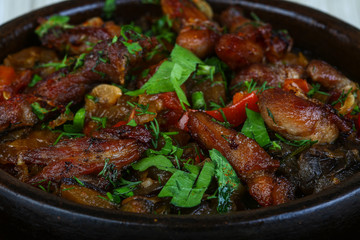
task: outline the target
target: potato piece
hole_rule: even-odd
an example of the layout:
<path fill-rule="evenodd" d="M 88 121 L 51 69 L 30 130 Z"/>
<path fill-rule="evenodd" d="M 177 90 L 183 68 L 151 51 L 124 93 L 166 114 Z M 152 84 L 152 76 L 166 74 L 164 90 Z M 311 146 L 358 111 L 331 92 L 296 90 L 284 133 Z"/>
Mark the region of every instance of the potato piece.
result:
<path fill-rule="evenodd" d="M 69 200 L 80 204 L 98 207 L 105 208 L 114 208 L 114 206 L 111 202 L 104 199 L 99 196 L 106 198 L 106 196 L 101 195 L 98 191 L 81 186 L 73 185 L 62 184 L 61 187 L 61 196 L 64 198 Z"/>

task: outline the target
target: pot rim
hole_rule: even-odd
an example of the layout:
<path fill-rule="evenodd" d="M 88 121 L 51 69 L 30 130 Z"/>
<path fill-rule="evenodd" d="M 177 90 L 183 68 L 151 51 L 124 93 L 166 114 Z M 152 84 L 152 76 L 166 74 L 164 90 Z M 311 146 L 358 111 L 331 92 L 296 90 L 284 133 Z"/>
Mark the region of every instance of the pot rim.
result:
<path fill-rule="evenodd" d="M 360 174 L 356 174 L 338 185 L 316 194 L 309 195 L 278 206 L 272 206 L 264 208 L 248 210 L 225 214 L 209 215 L 201 216 L 140 214 L 123 212 L 93 207 L 77 204 L 53 195 L 46 193 L 39 189 L 33 188 L 0 169 L 0 195 L 12 200 L 15 204 L 26 203 L 43 209 L 47 211 L 51 210 L 83 219 L 88 218 L 94 221 L 102 221 L 116 223 L 128 224 L 141 222 L 142 226 L 159 226 L 168 227 L 169 221 L 174 224 L 171 228 L 185 229 L 189 226 L 194 227 L 194 221 L 197 223 L 197 229 L 202 229 L 226 225 L 232 227 L 240 225 L 245 226 L 252 224 L 265 224 L 269 222 L 279 223 L 285 220 L 295 220 L 294 225 L 298 224 L 300 217 L 308 216 L 314 218 L 308 223 L 320 220 L 316 216 L 318 212 L 326 212 L 351 204 L 360 208 L 360 198 Z M 334 36 L 346 42 L 350 41 L 360 49 L 360 31 L 354 27 L 342 21 L 331 16 L 308 7 L 302 6 L 291 2 L 258 0 L 253 1 L 235 0 L 224 1 L 214 0 L 209 3 L 232 3 L 252 9 L 260 9 L 268 12 L 271 7 L 271 12 L 294 18 L 303 23 L 321 29 L 330 28 Z M 35 10 L 12 20 L 0 26 L 0 32 L 9 30 L 10 26 L 26 26 L 25 29 L 35 29 L 34 22 L 24 22 L 24 19 L 34 19 L 39 16 L 48 17 L 55 13 L 72 16 L 80 12 L 102 8 L 104 3 L 99 0 L 90 0 L 86 2 L 78 1 L 74 3 L 62 2 Z M 140 1 L 118 0 L 116 4 L 125 4 L 140 3 Z M 0 40 L 0 50 L 10 40 L 6 38 Z M 290 9 L 303 9 L 306 14 L 299 14 Z M 327 25 L 317 20 L 320 16 L 327 21 Z M 9 39 L 17 37 L 20 33 L 16 31 Z M 183 220 L 193 220 L 188 222 Z M 353 31 L 350 35 L 349 30 Z"/>

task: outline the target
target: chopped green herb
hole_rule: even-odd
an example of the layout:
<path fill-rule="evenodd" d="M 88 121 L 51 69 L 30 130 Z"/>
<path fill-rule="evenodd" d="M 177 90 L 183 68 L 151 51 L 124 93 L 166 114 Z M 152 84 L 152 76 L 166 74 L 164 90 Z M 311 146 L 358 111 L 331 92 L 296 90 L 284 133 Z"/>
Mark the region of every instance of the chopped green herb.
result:
<path fill-rule="evenodd" d="M 39 26 L 35 31 L 35 32 L 39 37 L 43 37 L 50 29 L 55 27 L 58 26 L 65 29 L 72 28 L 73 28 L 73 26 L 68 24 L 68 21 L 71 19 L 67 16 L 53 15 L 46 21 Z"/>
<path fill-rule="evenodd" d="M 215 175 L 217 179 L 218 183 L 218 204 L 217 211 L 220 213 L 225 213 L 230 210 L 231 200 L 231 195 L 236 191 L 243 187 L 241 183 L 234 170 L 225 157 L 216 149 L 209 150 L 211 160 L 215 163 Z"/>
<path fill-rule="evenodd" d="M 57 139 L 56 140 L 53 144 L 54 145 L 55 145 L 59 142 L 61 138 L 65 136 L 71 138 L 77 138 L 85 136 L 85 134 L 81 133 L 73 133 L 61 132 Z"/>
<path fill-rule="evenodd" d="M 121 35 L 124 39 L 124 41 L 121 41 L 127 49 L 128 50 L 130 54 L 135 54 L 143 50 L 139 43 L 138 40 L 140 40 L 141 36 L 141 34 L 136 31 L 137 28 L 133 25 L 123 25 L 121 29 Z M 130 40 L 129 38 L 127 35 L 130 35 Z"/>
<path fill-rule="evenodd" d="M 253 12 L 250 13 L 250 14 L 253 19 L 257 22 L 262 22 L 260 18 Z"/>
<path fill-rule="evenodd" d="M 159 170 L 168 171 L 173 173 L 177 171 L 177 170 L 172 163 L 168 158 L 162 155 L 154 155 L 156 156 L 152 156 L 141 159 L 139 162 L 132 164 L 132 167 L 136 170 L 140 171 L 144 171 L 150 167 L 155 167 L 159 169 Z"/>
<path fill-rule="evenodd" d="M 351 113 L 351 115 L 358 115 L 356 114 L 360 113 L 360 109 L 359 106 L 356 105 L 353 109 Z"/>
<path fill-rule="evenodd" d="M 64 113 L 67 115 L 70 115 L 71 114 L 71 110 L 70 107 L 73 103 L 73 101 L 71 101 L 66 105 Z"/>
<path fill-rule="evenodd" d="M 246 112 L 247 118 L 245 122 L 241 131 L 244 135 L 255 140 L 261 147 L 263 147 L 271 143 L 271 141 L 267 131 L 265 125 L 264 121 L 260 114 L 250 109 L 246 108 Z"/>
<path fill-rule="evenodd" d="M 62 68 L 68 67 L 67 66 L 66 62 L 67 60 L 67 55 L 65 55 L 65 56 L 62 61 L 63 62 L 58 63 L 60 62 L 51 62 L 43 64 L 41 64 L 37 67 L 54 67 L 56 71 Z"/>
<path fill-rule="evenodd" d="M 46 114 L 53 111 L 57 110 L 57 108 L 51 109 L 53 110 L 48 110 L 44 108 L 42 108 L 40 104 L 37 102 L 35 102 L 31 104 L 32 110 L 35 115 L 41 120 L 44 120 Z"/>
<path fill-rule="evenodd" d="M 149 105 L 148 103 L 145 107 L 145 105 L 133 102 L 127 101 L 127 104 L 134 108 L 136 108 L 135 111 L 139 113 L 135 114 L 139 116 L 147 114 L 153 115 L 156 115 L 156 113 L 148 111 Z"/>
<path fill-rule="evenodd" d="M 105 18 L 108 19 L 112 18 L 113 15 L 115 10 L 116 10 L 116 1 L 114 0 L 106 0 L 103 8 L 103 13 Z"/>
<path fill-rule="evenodd" d="M 329 96 L 330 94 L 319 90 L 321 87 L 322 86 L 318 83 L 310 85 L 313 87 L 308 91 L 307 96 L 309 97 L 313 97 L 315 93 L 321 94 L 324 95 Z"/>
<path fill-rule="evenodd" d="M 337 104 L 337 103 L 341 103 L 341 105 L 342 107 L 344 103 L 348 96 L 352 90 L 352 88 L 351 88 L 345 93 L 343 89 L 342 92 L 339 98 L 335 101 L 330 104 L 333 106 Z"/>
<path fill-rule="evenodd" d="M 85 186 L 85 185 L 82 181 L 77 178 L 78 177 L 73 176 L 72 178 L 81 186 Z"/>
<path fill-rule="evenodd" d="M 146 4 L 153 4 L 157 5 L 160 4 L 160 0 L 141 0 L 141 3 Z"/>
<path fill-rule="evenodd" d="M 296 140 L 290 141 L 281 136 L 280 134 L 276 133 L 275 132 L 275 136 L 281 141 L 289 145 L 297 147 L 301 147 L 301 146 L 309 144 L 312 145 L 318 142 L 319 141 L 305 140 Z"/>
<path fill-rule="evenodd" d="M 206 103 L 204 97 L 204 95 L 202 91 L 197 91 L 192 94 L 192 105 L 193 109 L 205 109 L 206 107 Z"/>
<path fill-rule="evenodd" d="M 211 81 L 213 81 L 215 72 L 215 66 L 208 65 L 204 64 L 199 64 L 197 69 L 196 74 L 197 76 L 202 75 L 210 76 Z"/>
<path fill-rule="evenodd" d="M 99 123 L 102 128 L 106 128 L 107 118 L 108 117 L 91 117 L 91 119 Z"/>
<path fill-rule="evenodd" d="M 141 182 L 142 181 L 138 181 L 134 182 L 128 181 L 122 178 L 121 178 L 119 182 L 118 183 L 118 187 L 114 189 L 113 188 L 113 193 L 107 192 L 108 201 L 109 200 L 117 204 L 119 204 L 121 203 L 121 199 L 127 198 L 135 195 L 134 194 L 133 192 L 136 188 Z"/>
<path fill-rule="evenodd" d="M 211 181 L 214 174 L 214 164 L 211 162 L 206 162 L 200 172 L 200 167 L 193 165 L 185 164 L 184 168 L 185 167 L 189 172 L 179 170 L 175 172 L 167 182 L 157 197 L 172 197 L 171 203 L 176 206 L 185 208 L 192 207 L 199 205 L 203 196 Z"/>
<path fill-rule="evenodd" d="M 229 68 L 225 63 L 218 58 L 216 57 L 206 58 L 205 63 L 207 65 L 213 66 L 215 67 L 215 71 L 214 74 L 219 73 L 220 73 L 224 82 L 225 83 L 226 83 L 226 79 L 225 70 L 226 72 Z"/>
<path fill-rule="evenodd" d="M 30 83 L 27 85 L 30 87 L 34 87 L 36 84 L 37 83 L 42 80 L 42 77 L 36 74 L 35 74 L 32 79 Z"/>
<path fill-rule="evenodd" d="M 136 119 L 131 119 L 126 125 L 132 126 L 133 127 L 137 126 L 137 124 L 135 120 Z"/>
<path fill-rule="evenodd" d="M 196 69 L 197 65 L 203 62 L 190 51 L 176 44 L 171 54 L 171 61 L 164 61 L 161 65 L 157 71 L 140 89 L 134 91 L 130 91 L 125 94 L 132 96 L 137 96 L 146 92 L 148 94 L 155 94 L 163 92 L 170 92 L 175 91 L 177 94 L 179 99 L 183 107 L 183 103 L 189 105 L 187 100 L 185 94 L 180 87 L 189 77 Z"/>
<path fill-rule="evenodd" d="M 100 101 L 99 100 L 98 98 L 88 94 L 86 94 L 85 98 L 86 96 L 86 98 L 91 100 L 96 103 Z"/>
<path fill-rule="evenodd" d="M 76 188 L 74 187 L 71 187 L 67 188 L 61 189 L 61 191 L 66 191 L 71 190 Z"/>
<path fill-rule="evenodd" d="M 63 128 L 66 133 L 81 133 L 83 130 L 85 119 L 86 111 L 85 113 L 85 108 L 80 108 L 76 113 L 73 120 L 73 124 L 64 124 Z"/>
<path fill-rule="evenodd" d="M 135 54 L 143 50 L 142 49 L 142 48 L 138 42 L 129 43 L 127 42 L 123 42 L 123 43 L 128 50 L 130 54 Z"/>
<path fill-rule="evenodd" d="M 176 93 L 180 101 L 180 103 L 185 112 L 186 110 L 186 109 L 184 105 L 185 103 L 187 106 L 191 106 L 190 105 L 183 90 L 181 88 L 181 80 L 183 71 L 184 71 L 182 66 L 176 63 L 175 63 L 173 68 L 170 74 L 170 82 L 171 82 Z"/>
<path fill-rule="evenodd" d="M 267 112 L 269 117 L 272 119 L 273 123 L 277 124 L 275 121 L 274 117 L 271 111 L 267 108 Z"/>
<path fill-rule="evenodd" d="M 103 177 L 107 180 L 115 187 L 119 186 L 118 185 L 117 182 L 118 176 L 119 178 L 120 173 L 116 167 L 113 163 L 109 163 L 110 159 L 108 158 L 106 158 L 105 161 L 103 169 L 102 169 L 98 175 Z"/>
<path fill-rule="evenodd" d="M 116 43 L 118 40 L 118 36 L 115 35 L 112 40 L 112 44 Z"/>
<path fill-rule="evenodd" d="M 82 53 L 77 59 L 75 63 L 75 65 L 73 69 L 74 71 L 83 66 L 85 57 L 86 55 L 86 53 Z"/>
<path fill-rule="evenodd" d="M 150 129 L 152 130 L 151 134 L 153 135 L 154 139 L 151 140 L 154 147 L 156 149 L 158 145 L 158 141 L 160 136 L 160 132 L 159 125 L 156 119 L 156 117 L 154 120 L 150 122 Z"/>

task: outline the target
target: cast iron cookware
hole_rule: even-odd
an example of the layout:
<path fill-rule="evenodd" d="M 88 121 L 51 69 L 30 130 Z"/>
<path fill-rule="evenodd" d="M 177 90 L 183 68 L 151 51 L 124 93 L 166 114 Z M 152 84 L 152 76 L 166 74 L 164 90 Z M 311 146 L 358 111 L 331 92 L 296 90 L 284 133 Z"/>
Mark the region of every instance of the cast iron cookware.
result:
<path fill-rule="evenodd" d="M 360 207 L 360 174 L 355 175 L 337 186 L 319 193 L 299 199 L 283 205 L 220 215 L 202 216 L 147 215 L 119 212 L 79 205 L 49 194 L 23 183 L 1 170 L 0 171 L 0 239 L 16 239 L 20 237 L 31 239 L 125 239 L 129 238 L 142 239 L 290 239 L 332 239 L 359 233 Z M 346 76 L 355 81 L 360 79 L 360 31 L 352 26 L 330 16 L 312 9 L 289 2 L 261 0 L 242 1 L 228 0 L 211 0 L 214 12 L 219 12 L 231 4 L 239 5 L 247 12 L 254 11 L 263 21 L 271 23 L 275 29 L 287 29 L 294 40 L 296 47 L 311 51 L 314 56 L 322 59 L 339 68 Z M 104 2 L 100 0 L 89 0 L 87 1 L 67 1 L 37 10 L 13 20 L 0 27 L 0 62 L 8 55 L 28 46 L 40 44 L 34 32 L 38 17 L 48 17 L 54 14 L 67 15 L 71 17 L 71 23 L 76 24 L 94 16 L 100 16 Z M 146 13 L 161 15 L 160 6 L 141 4 L 141 1 L 118 0 L 116 14 L 118 22 L 128 23 Z"/>

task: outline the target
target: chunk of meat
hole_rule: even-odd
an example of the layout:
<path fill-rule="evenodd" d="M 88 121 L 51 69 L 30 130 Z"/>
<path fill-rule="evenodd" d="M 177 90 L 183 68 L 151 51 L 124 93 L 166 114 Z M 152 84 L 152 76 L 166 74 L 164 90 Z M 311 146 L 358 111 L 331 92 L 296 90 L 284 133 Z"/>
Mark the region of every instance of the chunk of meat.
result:
<path fill-rule="evenodd" d="M 55 27 L 41 38 L 42 45 L 48 47 L 46 48 L 55 49 L 60 52 L 68 51 L 69 55 L 77 55 L 83 53 L 89 52 L 98 42 L 110 39 L 112 38 L 111 34 L 103 27 L 84 26 L 77 26 L 73 28 L 65 29 L 59 27 Z"/>
<path fill-rule="evenodd" d="M 0 102 L 0 133 L 9 129 L 15 129 L 28 126 L 32 126 L 39 122 L 39 120 L 32 110 L 31 104 L 38 100 L 36 97 L 29 95 L 16 95 L 8 100 Z"/>
<path fill-rule="evenodd" d="M 105 196 L 104 196 L 99 192 L 95 190 L 82 186 L 63 184 L 62 184 L 60 188 L 61 190 L 61 197 L 77 203 L 92 206 L 112 209 L 116 207 L 109 201 L 103 198 L 107 197 Z"/>
<path fill-rule="evenodd" d="M 145 144 L 149 142 L 151 142 L 150 141 L 152 137 L 151 133 L 143 126 L 137 125 L 136 127 L 132 127 L 128 125 L 123 125 L 119 127 L 117 127 L 100 129 L 99 131 L 94 132 L 92 136 L 96 138 L 103 139 L 111 139 L 115 140 L 127 138 L 130 139 L 134 139 Z"/>
<path fill-rule="evenodd" d="M 255 141 L 236 131 L 225 127 L 213 121 L 209 115 L 201 112 L 188 112 L 189 117 L 187 126 L 192 137 L 208 150 L 213 149 L 217 149 L 230 163 L 241 178 L 248 186 L 251 195 L 261 206 L 277 205 L 289 201 L 292 197 L 292 188 L 287 180 L 283 178 L 275 177 L 275 171 L 279 166 L 279 162 L 268 155 Z"/>
<path fill-rule="evenodd" d="M 18 93 L 22 92 L 28 85 L 30 82 L 32 78 L 33 72 L 32 70 L 23 70 L 15 72 L 14 68 L 13 67 L 0 65 L 0 101 L 6 100 L 14 96 Z"/>
<path fill-rule="evenodd" d="M 258 20 L 252 21 L 243 16 L 242 10 L 236 7 L 230 7 L 221 14 L 221 19 L 224 25 L 230 29 L 230 33 L 222 36 L 216 46 L 216 52 L 219 58 L 227 64 L 228 64 L 231 69 L 236 70 L 254 63 L 259 63 L 266 59 L 271 63 L 275 63 L 291 50 L 293 42 L 291 37 L 287 33 L 286 31 L 274 31 L 271 25 L 262 22 Z"/>
<path fill-rule="evenodd" d="M 214 22 L 208 21 L 199 21 L 197 18 L 195 21 L 187 22 L 183 28 L 180 31 L 175 42 L 179 45 L 189 50 L 201 59 L 209 56 L 213 54 L 215 49 L 215 45 L 220 37 L 220 29 L 218 25 Z"/>
<path fill-rule="evenodd" d="M 113 163 L 118 170 L 129 164 L 139 159 L 141 155 L 146 149 L 146 145 L 140 143 L 134 139 L 105 140 L 86 137 L 77 139 L 72 139 L 65 141 L 63 141 L 54 146 L 35 149 L 23 153 L 18 156 L 18 161 L 22 161 L 28 163 L 33 163 L 42 165 L 46 165 L 41 172 L 29 180 L 30 183 L 35 183 L 44 179 L 55 180 L 59 180 L 63 178 L 88 174 L 92 173 L 97 174 L 103 169 L 106 159 L 109 159 L 109 163 Z"/>
<path fill-rule="evenodd" d="M 237 72 L 235 76 L 232 80 L 230 86 L 230 87 L 234 93 L 238 90 L 238 87 L 242 82 L 254 80 L 260 86 L 265 83 L 269 86 L 276 87 L 282 86 L 286 78 L 287 79 L 300 79 L 304 77 L 304 71 L 305 71 L 303 67 L 299 65 L 274 65 L 258 63 L 255 63 Z"/>
<path fill-rule="evenodd" d="M 264 52 L 261 45 L 242 36 L 238 36 L 234 34 L 224 34 L 220 39 L 216 46 L 215 50 L 218 57 L 222 60 L 233 70 L 238 69 L 244 67 L 253 63 L 261 62 L 264 56 Z"/>
<path fill-rule="evenodd" d="M 326 88 L 331 91 L 331 95 L 328 101 L 332 103 L 344 96 L 346 96 L 346 98 L 342 100 L 344 102 L 335 104 L 334 107 L 341 115 L 347 115 L 351 113 L 354 108 L 360 104 L 360 94 L 358 84 L 352 81 L 345 76 L 329 64 L 323 61 L 319 60 L 312 60 L 307 67 L 306 71 L 312 80 L 319 83 Z"/>
<path fill-rule="evenodd" d="M 7 66 L 11 66 L 15 68 L 16 69 L 27 69 L 32 68 L 37 64 L 42 63 L 55 62 L 59 61 L 59 60 L 55 51 L 53 50 L 42 47 L 37 46 L 33 46 L 20 50 L 20 51 L 13 54 L 8 55 L 4 60 L 4 64 Z"/>
<path fill-rule="evenodd" d="M 161 0 L 161 5 L 163 13 L 170 19 L 174 21 L 173 24 L 173 30 L 174 28 L 177 32 L 178 31 L 182 28 L 182 24 L 190 20 L 197 19 L 203 21 L 209 20 L 209 16 L 203 11 L 198 7 L 194 1 L 186 0 Z"/>
<path fill-rule="evenodd" d="M 269 128 L 291 140 L 301 140 L 310 139 L 319 143 L 331 143 L 336 140 L 339 134 L 339 129 L 335 120 L 338 117 L 327 108 L 320 104 L 299 97 L 291 93 L 278 88 L 273 88 L 265 91 L 259 95 L 259 107 L 261 115 Z"/>
<path fill-rule="evenodd" d="M 329 64 L 321 60 L 311 60 L 306 69 L 306 71 L 310 77 L 313 81 L 318 82 L 323 86 L 330 90 L 332 90 L 336 89 L 341 92 L 343 90 L 347 91 L 351 88 L 353 88 L 353 90 L 357 89 L 356 83 L 350 80 L 340 72 L 333 67 Z"/>

